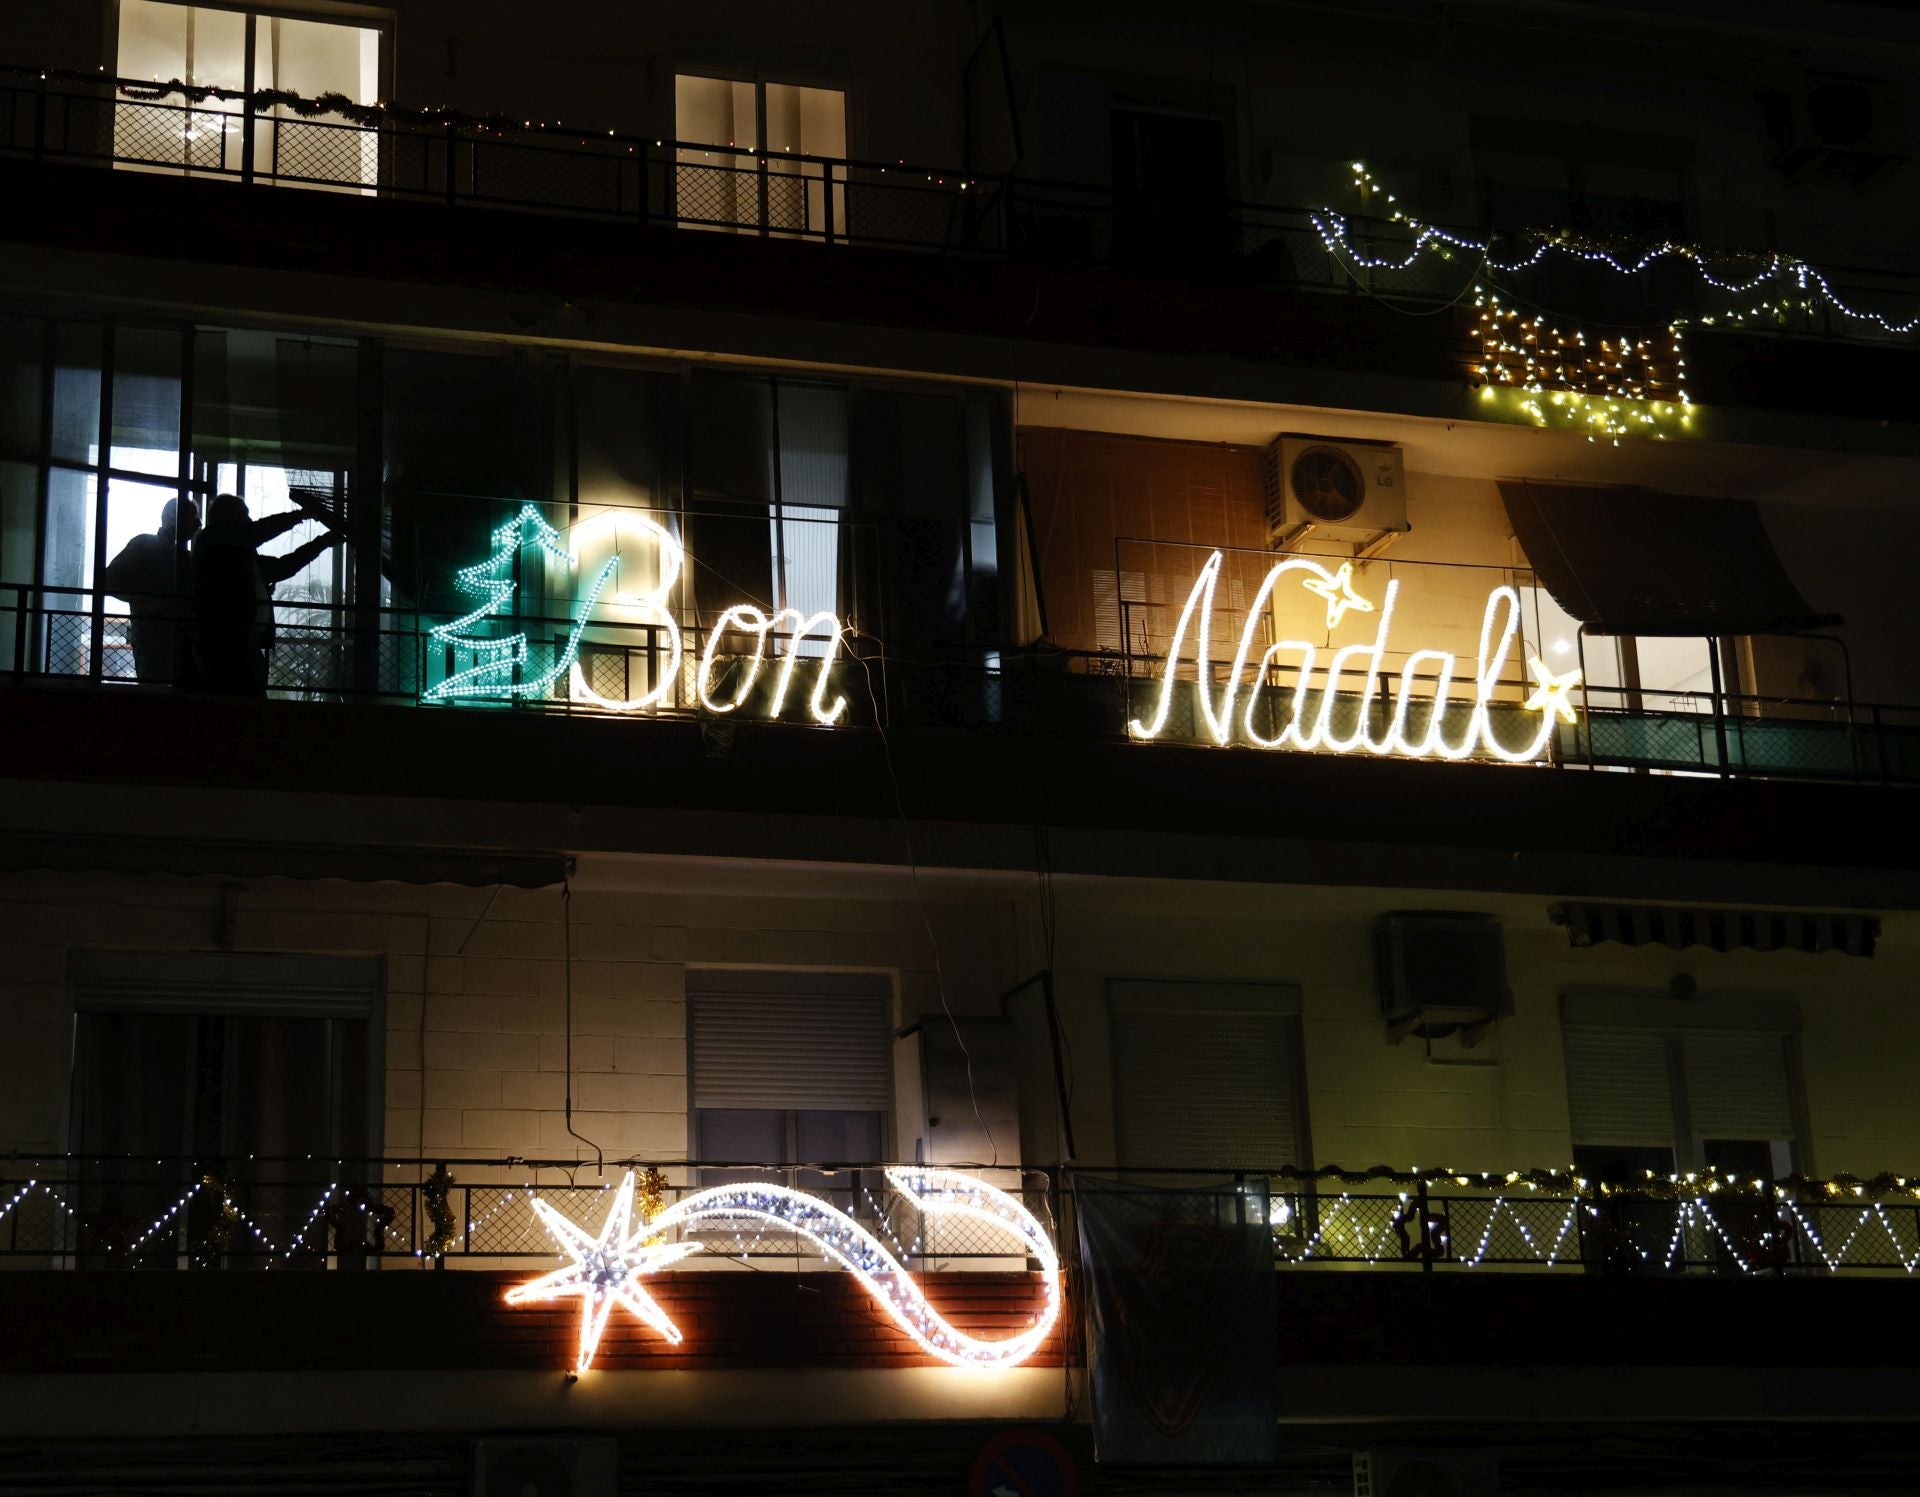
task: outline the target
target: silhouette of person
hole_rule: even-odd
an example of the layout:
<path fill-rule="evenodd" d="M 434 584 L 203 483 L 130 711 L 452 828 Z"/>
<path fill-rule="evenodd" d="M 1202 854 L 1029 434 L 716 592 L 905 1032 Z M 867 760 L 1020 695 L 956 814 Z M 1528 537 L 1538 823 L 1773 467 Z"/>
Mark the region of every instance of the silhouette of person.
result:
<path fill-rule="evenodd" d="M 134 537 L 106 566 L 101 577 L 101 590 L 128 603 L 129 632 L 137 679 L 152 682 L 180 682 L 191 666 L 185 600 L 193 594 L 192 557 L 185 547 L 199 533 L 199 511 L 190 499 L 183 506 L 171 499 L 163 507 L 158 530 Z"/>
<path fill-rule="evenodd" d="M 221 493 L 210 502 L 206 525 L 195 542 L 193 570 L 197 658 L 203 684 L 210 691 L 257 696 L 265 693 L 267 682 L 267 659 L 274 637 L 273 586 L 301 570 L 334 543 L 332 532 L 318 536 L 283 556 L 260 556 L 257 548 L 310 518 L 298 510 L 254 521 L 241 497 Z"/>

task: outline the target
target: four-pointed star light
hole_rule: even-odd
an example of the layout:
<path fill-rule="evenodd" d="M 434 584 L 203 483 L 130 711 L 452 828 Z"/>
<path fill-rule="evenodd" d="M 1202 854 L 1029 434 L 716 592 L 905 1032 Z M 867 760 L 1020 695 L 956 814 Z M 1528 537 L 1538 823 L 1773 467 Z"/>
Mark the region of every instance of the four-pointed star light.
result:
<path fill-rule="evenodd" d="M 536 1197 L 531 1203 L 543 1226 L 573 1261 L 569 1265 L 506 1292 L 507 1303 L 516 1305 L 572 1297 L 581 1299 L 580 1333 L 574 1371 L 582 1374 L 590 1367 L 613 1308 L 619 1304 L 677 1346 L 683 1334 L 639 1281 L 699 1250 L 699 1243 L 650 1243 L 651 1229 L 643 1222 L 637 1229 L 632 1226 L 635 1180 L 630 1172 L 618 1189 L 611 1208 L 597 1238 Z"/>

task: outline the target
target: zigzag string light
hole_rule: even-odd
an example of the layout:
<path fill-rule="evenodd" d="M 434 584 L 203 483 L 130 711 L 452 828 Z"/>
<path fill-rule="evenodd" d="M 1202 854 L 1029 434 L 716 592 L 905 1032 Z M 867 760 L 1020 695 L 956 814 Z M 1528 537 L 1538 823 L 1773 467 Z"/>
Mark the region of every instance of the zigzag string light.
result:
<path fill-rule="evenodd" d="M 759 1221 L 786 1228 L 811 1241 L 824 1256 L 851 1271 L 901 1330 L 930 1355 L 957 1366 L 1005 1369 L 1027 1360 L 1052 1331 L 1060 1309 L 1059 1260 L 1053 1244 L 1036 1218 L 1013 1196 L 953 1170 L 892 1165 L 885 1170 L 889 1183 L 929 1217 L 952 1216 L 975 1220 L 1008 1234 L 1041 1266 L 1045 1304 L 1031 1326 L 1008 1338 L 991 1342 L 960 1331 L 935 1310 L 897 1257 L 855 1219 L 816 1197 L 781 1185 L 745 1182 L 717 1186 L 691 1194 L 636 1228 L 630 1224 L 635 1176 L 627 1174 L 597 1238 L 536 1199 L 533 1205 L 542 1223 L 574 1261 L 566 1267 L 507 1292 L 507 1303 L 518 1305 L 572 1296 L 583 1300 L 575 1373 L 589 1369 L 613 1307 L 620 1304 L 677 1346 L 684 1336 L 640 1284 L 646 1276 L 699 1250 L 699 1242 L 664 1243 L 663 1233 L 703 1222 Z"/>
<path fill-rule="evenodd" d="M 1224 553 L 1215 550 L 1202 567 L 1179 616 L 1166 657 L 1157 703 L 1150 717 L 1128 721 L 1131 735 L 1145 741 L 1159 737 L 1170 719 L 1177 685 L 1191 684 L 1203 724 L 1216 744 L 1229 744 L 1237 731 L 1259 748 L 1459 760 L 1482 756 L 1510 763 L 1533 762 L 1545 751 L 1560 721 L 1573 719 L 1568 693 L 1579 681 L 1579 672 L 1556 676 L 1535 658 L 1528 662 L 1540 685 L 1521 708 L 1541 713 L 1533 738 L 1521 749 L 1502 743 L 1493 730 L 1492 707 L 1519 632 L 1522 605 L 1514 589 L 1502 584 L 1487 595 L 1473 677 L 1472 707 L 1457 739 L 1449 743 L 1444 730 L 1445 711 L 1459 663 L 1453 653 L 1421 649 L 1406 656 L 1393 695 L 1396 709 L 1385 733 L 1375 738 L 1371 725 L 1373 700 L 1379 693 L 1399 582 L 1387 583 L 1374 640 L 1334 651 L 1316 687 L 1317 645 L 1303 640 L 1277 640 L 1253 661 L 1256 634 L 1278 583 L 1298 573 L 1307 589 L 1328 600 L 1330 618 L 1341 595 L 1351 592 L 1349 566 L 1336 573 L 1310 558 L 1290 557 L 1271 567 L 1245 610 L 1244 623 L 1223 685 L 1215 684 L 1210 625 Z M 1258 724 L 1262 700 L 1257 687 L 1282 660 L 1297 656 L 1291 704 L 1280 730 L 1269 737 Z M 1333 726 L 1340 680 L 1364 665 L 1352 731 L 1342 734 Z M 1196 681 L 1178 683 L 1176 671 L 1191 634 Z M 1431 695 L 1422 696 L 1417 675 L 1426 662 L 1436 667 Z M 1408 724 L 1416 700 L 1426 706 L 1426 728 L 1416 733 Z M 1236 702 L 1244 686 L 1247 700 L 1236 721 Z M 1309 701 L 1317 688 L 1320 699 L 1316 712 Z"/>
<path fill-rule="evenodd" d="M 1638 275 L 1666 257 L 1687 260 L 1705 283 L 1730 294 L 1748 295 L 1775 281 L 1790 289 L 1789 296 L 1730 314 L 1731 321 L 1751 316 L 1777 316 L 1790 307 L 1809 308 L 1817 300 L 1850 320 L 1869 323 L 1892 335 L 1908 335 L 1920 328 L 1920 314 L 1902 321 L 1848 304 L 1835 292 L 1826 274 L 1809 262 L 1772 251 L 1755 256 L 1762 267 L 1744 281 L 1722 279 L 1707 268 L 1712 257 L 1698 247 L 1662 240 L 1628 260 L 1566 228 L 1541 236 L 1529 253 L 1512 261 L 1497 261 L 1491 254 L 1492 240 L 1456 234 L 1426 223 L 1396 206 L 1397 197 L 1385 191 L 1361 161 L 1351 164 L 1353 185 L 1364 193 L 1380 192 L 1391 209 L 1390 219 L 1414 232 L 1413 242 L 1404 257 L 1369 256 L 1354 245 L 1346 215 L 1328 206 L 1309 213 L 1309 219 L 1328 251 L 1340 254 L 1361 269 L 1409 270 L 1431 248 L 1444 255 L 1453 248 L 1481 257 L 1487 271 L 1511 273 L 1532 268 L 1551 252 L 1606 266 L 1620 275 Z"/>

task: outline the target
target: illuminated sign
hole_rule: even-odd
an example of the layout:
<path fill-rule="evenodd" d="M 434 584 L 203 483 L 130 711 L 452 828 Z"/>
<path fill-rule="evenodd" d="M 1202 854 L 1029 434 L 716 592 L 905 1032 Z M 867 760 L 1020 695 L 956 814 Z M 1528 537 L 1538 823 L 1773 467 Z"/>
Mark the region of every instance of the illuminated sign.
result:
<path fill-rule="evenodd" d="M 1524 747 L 1501 742 L 1494 730 L 1493 709 L 1499 701 L 1500 681 L 1519 634 L 1521 599 L 1511 586 L 1497 586 L 1487 596 L 1471 683 L 1470 711 L 1450 737 L 1446 719 L 1461 665 L 1453 653 L 1425 648 L 1407 654 L 1395 678 L 1384 668 L 1399 584 L 1389 580 L 1379 607 L 1353 590 L 1351 562 L 1334 571 L 1310 558 L 1289 557 L 1272 566 L 1248 606 L 1224 682 L 1216 681 L 1210 622 L 1224 555 L 1216 549 L 1202 568 L 1177 621 L 1152 715 L 1128 722 L 1131 736 L 1152 741 L 1167 729 L 1178 685 L 1190 684 L 1206 734 L 1223 746 L 1239 736 L 1261 748 L 1458 760 L 1481 756 L 1519 764 L 1540 758 L 1560 722 L 1577 721 L 1569 693 L 1580 681 L 1579 671 L 1556 675 L 1535 656 L 1527 661 L 1536 683 L 1520 710 L 1540 713 L 1540 722 Z M 1277 640 L 1254 657 L 1257 632 L 1279 584 L 1290 575 L 1325 602 L 1329 631 L 1350 611 L 1379 615 L 1373 640 L 1333 650 L 1322 669 L 1319 646 L 1305 640 Z M 1263 703 L 1257 688 L 1274 668 L 1286 665 L 1296 671 L 1290 699 L 1280 709 L 1277 733 L 1262 727 Z M 1375 700 L 1392 701 L 1393 713 L 1384 733 L 1374 734 Z M 1183 654 L 1190 649 L 1198 680 L 1179 684 L 1175 676 Z M 1342 697 L 1340 682 L 1357 674 L 1360 690 Z M 1334 720 L 1345 702 L 1355 706 L 1345 729 Z M 1424 727 L 1411 726 L 1415 707 L 1424 706 Z M 1431 689 L 1422 691 L 1422 669 L 1431 673 Z"/>
<path fill-rule="evenodd" d="M 455 573 L 455 587 L 476 604 L 467 614 L 429 630 L 429 637 L 452 650 L 463 664 L 422 692 L 426 701 L 545 699 L 565 676 L 569 701 L 606 710 L 628 712 L 673 705 L 677 688 L 685 687 L 707 711 L 723 714 L 740 709 L 757 682 L 772 647 L 778 662 L 768 715 L 777 718 L 786 710 L 805 639 L 821 642 L 807 708 L 815 723 L 832 726 L 847 710 L 844 696 L 829 699 L 830 675 L 845 630 L 836 615 L 786 609 L 769 612 L 745 604 L 726 608 L 709 631 L 688 683 L 683 632 L 668 602 L 690 559 L 676 537 L 655 519 L 629 511 L 606 511 L 572 527 L 570 544 L 527 503 L 514 518 L 494 531 L 490 556 Z M 498 619 L 518 588 L 512 575 L 520 550 L 527 545 L 579 576 L 593 573 L 570 620 L 566 638 L 545 668 L 530 671 L 531 651 L 526 630 L 492 636 L 473 632 Z M 610 698 L 593 689 L 579 660 L 589 627 L 624 629 L 642 633 L 661 660 L 654 686 L 637 696 Z M 716 687 L 715 673 L 727 640 L 745 635 L 753 641 L 739 680 L 729 691 Z M 621 578 L 628 567 L 652 572 L 646 586 L 622 587 Z M 599 566 L 581 566 L 582 554 L 599 559 Z"/>
<path fill-rule="evenodd" d="M 699 1241 L 668 1242 L 667 1233 L 703 1222 L 765 1222 L 790 1230 L 854 1274 L 900 1329 L 930 1355 L 957 1366 L 988 1369 L 1013 1367 L 1026 1360 L 1044 1341 L 1058 1318 L 1060 1268 L 1056 1250 L 1038 1220 L 1013 1196 L 956 1171 L 920 1166 L 889 1166 L 885 1172 L 889 1182 L 929 1218 L 961 1217 L 1000 1231 L 1019 1243 L 1016 1251 L 1040 1263 L 1045 1303 L 1031 1326 L 1000 1340 L 983 1340 L 960 1330 L 939 1314 L 899 1260 L 857 1220 L 816 1197 L 776 1184 L 741 1182 L 696 1191 L 637 1226 L 632 1223 L 635 1175 L 627 1173 L 597 1237 L 535 1197 L 532 1204 L 538 1219 L 572 1261 L 567 1266 L 507 1291 L 506 1302 L 515 1306 L 575 1297 L 581 1301 L 575 1373 L 588 1371 L 613 1308 L 622 1307 L 677 1346 L 685 1336 L 643 1286 L 644 1278 L 701 1250 Z"/>

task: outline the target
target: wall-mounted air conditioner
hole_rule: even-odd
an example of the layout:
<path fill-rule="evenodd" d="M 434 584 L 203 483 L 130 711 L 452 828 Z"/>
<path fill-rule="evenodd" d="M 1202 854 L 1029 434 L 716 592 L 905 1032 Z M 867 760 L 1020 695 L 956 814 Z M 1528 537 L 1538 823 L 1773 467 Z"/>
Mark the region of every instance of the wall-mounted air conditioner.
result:
<path fill-rule="evenodd" d="M 1502 928 L 1497 918 L 1479 914 L 1429 911 L 1401 911 L 1382 914 L 1376 928 L 1377 986 L 1382 1017 L 1387 1021 L 1389 1042 L 1397 1043 L 1411 1033 L 1429 1039 L 1460 1032 L 1464 1043 L 1473 1044 L 1497 1019 L 1513 1014 L 1513 998 L 1507 982 Z"/>
<path fill-rule="evenodd" d="M 1310 525 L 1317 535 L 1365 540 L 1408 529 L 1402 451 L 1395 445 L 1285 433 L 1268 444 L 1265 465 L 1266 503 L 1270 541 L 1284 540 Z"/>
<path fill-rule="evenodd" d="M 471 1491 L 474 1497 L 614 1497 L 617 1487 L 617 1442 L 613 1439 L 537 1437 L 487 1438 L 474 1442 Z"/>

